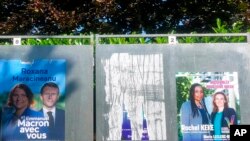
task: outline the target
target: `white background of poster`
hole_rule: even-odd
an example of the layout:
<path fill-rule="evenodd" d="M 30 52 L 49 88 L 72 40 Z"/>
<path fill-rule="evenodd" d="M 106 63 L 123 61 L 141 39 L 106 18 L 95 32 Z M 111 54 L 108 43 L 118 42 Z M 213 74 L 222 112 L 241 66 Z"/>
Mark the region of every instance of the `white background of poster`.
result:
<path fill-rule="evenodd" d="M 106 96 L 106 102 L 110 107 L 110 111 L 104 116 L 108 116 L 109 130 L 109 135 L 107 140 L 117 140 L 121 139 L 122 120 L 123 108 L 123 103 L 129 115 L 129 119 L 131 120 L 132 136 L 132 140 L 140 140 L 143 131 L 142 127 L 143 119 L 142 112 L 144 111 L 145 116 L 147 120 L 148 126 L 147 125 L 149 140 L 165 140 L 166 138 L 165 106 L 164 99 L 163 67 L 162 61 L 163 57 L 162 54 L 142 55 L 133 55 L 125 53 L 116 53 L 112 55 L 110 59 L 106 59 L 102 60 L 102 62 L 106 76 L 106 84 L 105 88 Z"/>

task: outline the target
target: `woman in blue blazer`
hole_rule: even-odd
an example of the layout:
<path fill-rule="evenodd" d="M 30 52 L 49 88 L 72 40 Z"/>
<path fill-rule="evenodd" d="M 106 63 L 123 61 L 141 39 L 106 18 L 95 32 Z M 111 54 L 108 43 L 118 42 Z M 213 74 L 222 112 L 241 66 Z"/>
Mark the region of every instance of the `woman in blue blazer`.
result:
<path fill-rule="evenodd" d="M 16 84 L 10 92 L 8 97 L 7 106 L 3 108 L 2 119 L 2 136 L 1 141 L 23 140 L 31 140 L 35 138 L 38 139 L 41 139 L 46 137 L 46 132 L 42 126 L 42 128 L 35 126 L 26 124 L 29 122 L 30 124 L 33 118 L 36 122 L 37 121 L 35 118 L 43 119 L 43 117 L 42 113 L 34 110 L 30 108 L 30 106 L 33 102 L 33 94 L 31 90 L 27 85 L 23 84 Z M 37 131 L 35 132 L 40 132 L 39 133 L 35 133 L 36 137 L 33 136 L 35 135 L 30 135 L 34 133 L 33 131 L 35 130 L 30 131 L 26 131 L 31 127 Z"/>
<path fill-rule="evenodd" d="M 201 126 L 203 125 L 207 125 L 209 126 L 210 121 L 210 117 L 205 104 L 204 99 L 204 91 L 202 85 L 195 83 L 190 87 L 189 96 L 189 100 L 183 103 L 181 107 L 180 112 L 181 129 L 182 133 L 183 141 L 203 141 L 205 135 L 209 135 L 210 129 L 209 131 L 206 127 L 205 129 Z"/>

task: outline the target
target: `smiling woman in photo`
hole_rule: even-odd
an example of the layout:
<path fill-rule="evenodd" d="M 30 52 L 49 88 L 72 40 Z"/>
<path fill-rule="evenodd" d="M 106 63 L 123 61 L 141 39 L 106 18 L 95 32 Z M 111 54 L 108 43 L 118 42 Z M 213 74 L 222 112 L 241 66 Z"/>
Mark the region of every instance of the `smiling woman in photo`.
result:
<path fill-rule="evenodd" d="M 214 94 L 213 99 L 213 111 L 211 115 L 212 124 L 214 125 L 214 132 L 213 130 L 214 140 L 217 141 L 225 140 L 227 139 L 222 139 L 220 135 L 229 135 L 229 131 L 230 125 L 237 124 L 237 116 L 235 111 L 233 108 L 229 108 L 228 103 L 228 101 L 226 95 L 222 92 L 218 92 Z M 230 140 L 228 137 L 227 140 Z"/>
<path fill-rule="evenodd" d="M 181 124 L 181 129 L 183 137 L 183 141 L 203 141 L 203 136 L 209 134 L 209 131 L 202 131 L 201 129 L 201 125 L 209 125 L 209 122 L 210 120 L 204 100 L 204 91 L 202 85 L 195 83 L 190 87 L 189 94 L 189 100 L 183 103 L 180 110 Z"/>
<path fill-rule="evenodd" d="M 30 88 L 25 84 L 16 84 L 12 89 L 9 94 L 7 105 L 4 109 L 2 117 L 2 127 L 3 125 L 2 132 L 2 141 L 17 140 L 22 140 L 27 139 L 27 135 L 26 134 L 21 132 L 20 127 L 19 125 L 18 127 L 18 122 L 23 122 L 21 121 L 26 120 L 27 117 L 42 117 L 42 113 L 34 110 L 30 108 L 30 107 L 33 102 L 33 94 Z"/>

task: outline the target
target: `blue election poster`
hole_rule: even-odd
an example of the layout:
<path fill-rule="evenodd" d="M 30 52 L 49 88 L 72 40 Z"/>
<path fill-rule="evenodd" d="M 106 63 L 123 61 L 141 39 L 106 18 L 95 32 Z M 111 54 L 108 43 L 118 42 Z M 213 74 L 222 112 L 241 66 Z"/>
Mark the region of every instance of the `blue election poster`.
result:
<path fill-rule="evenodd" d="M 0 60 L 0 108 L 1 106 L 0 113 L 1 119 L 0 128 L 1 132 L 0 139 L 2 141 L 24 141 L 28 140 L 57 141 L 65 141 L 65 89 L 66 61 L 63 59 L 37 59 L 30 62 L 24 62 L 20 60 L 10 59 L 11 60 L 4 59 L 6 60 Z"/>

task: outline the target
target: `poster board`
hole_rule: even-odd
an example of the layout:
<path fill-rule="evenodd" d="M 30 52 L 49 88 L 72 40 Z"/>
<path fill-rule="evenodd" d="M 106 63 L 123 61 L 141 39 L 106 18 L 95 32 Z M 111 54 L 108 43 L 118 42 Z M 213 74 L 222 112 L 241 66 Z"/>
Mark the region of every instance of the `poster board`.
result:
<path fill-rule="evenodd" d="M 39 101 L 40 97 L 40 90 L 45 81 L 41 81 L 40 78 L 35 82 L 31 80 L 36 80 L 34 77 L 52 77 L 47 81 L 57 83 L 60 89 L 60 94 L 65 96 L 59 98 L 59 102 L 57 107 L 65 111 L 64 115 L 65 119 L 64 123 L 65 129 L 61 130 L 60 134 L 64 136 L 61 138 L 54 138 L 53 140 L 67 141 L 74 140 L 93 140 L 93 71 L 92 64 L 93 60 L 92 55 L 92 46 L 84 46 L 14 46 L 1 46 L 0 49 L 1 52 L 0 59 L 5 64 L 1 70 L 1 71 L 5 72 L 1 78 L 1 80 L 8 79 L 7 74 L 14 73 L 14 77 L 11 77 L 14 83 L 10 81 L 1 81 L 1 84 L 9 88 L 4 88 L 6 93 L 17 83 L 25 83 L 30 86 L 31 89 L 36 97 L 36 102 L 32 105 L 35 111 L 42 108 L 42 101 Z M 6 97 L 1 105 L 6 106 Z M 47 141 L 52 139 L 37 139 Z M 83 115 L 81 116 L 74 116 L 76 115 Z M 39 75 L 34 73 L 40 73 Z M 30 80 L 29 82 L 24 80 Z M 43 78 L 41 80 L 45 80 L 44 78 Z"/>
<path fill-rule="evenodd" d="M 132 71 L 128 71 L 132 65 L 125 65 L 139 59 L 135 59 L 133 56 L 146 56 L 154 54 L 161 54 L 162 58 L 162 67 L 163 73 L 160 78 L 163 78 L 164 101 L 163 102 L 165 106 L 165 123 L 166 131 L 165 129 L 166 138 L 161 138 L 164 140 L 177 141 L 182 139 L 180 132 L 178 116 L 181 108 L 177 106 L 178 98 L 177 93 L 176 76 L 178 72 L 187 73 L 196 73 L 209 72 L 213 73 L 217 72 L 224 73 L 237 73 L 238 88 L 239 102 L 238 104 L 239 108 L 235 109 L 238 119 L 238 124 L 245 124 L 250 123 L 248 103 L 250 99 L 249 94 L 250 92 L 248 88 L 250 79 L 250 65 L 249 44 L 241 43 L 228 43 L 204 44 L 195 44 L 157 45 L 153 44 L 143 45 L 98 45 L 96 52 L 96 127 L 97 139 L 98 141 L 111 140 L 122 140 L 120 136 L 121 134 L 121 128 L 117 128 L 122 126 L 122 120 L 114 120 L 113 125 L 118 127 L 112 130 L 116 130 L 117 138 L 109 138 L 110 136 L 111 124 L 107 121 L 110 121 L 110 112 L 115 104 L 106 97 L 118 95 L 112 86 L 116 84 L 117 88 L 121 87 L 125 83 L 132 83 L 129 80 L 133 75 L 126 77 L 126 75 L 117 79 L 113 79 L 115 74 L 121 74 L 127 72 L 134 72 L 136 68 Z M 117 111 L 116 117 L 122 117 L 118 115 L 122 108 L 122 103 Z M 112 100 L 117 100 L 118 104 L 121 97 L 117 97 Z M 117 83 L 112 81 L 119 80 L 124 80 Z M 124 71 L 119 72 L 118 73 L 117 68 Z M 140 140 L 140 138 L 132 138 L 131 140 L 136 139 Z M 132 117 L 130 115 L 128 111 L 129 118 Z M 150 77 L 151 73 L 147 76 Z M 155 59 L 149 59 L 152 61 Z M 144 62 L 148 62 L 145 59 Z"/>

